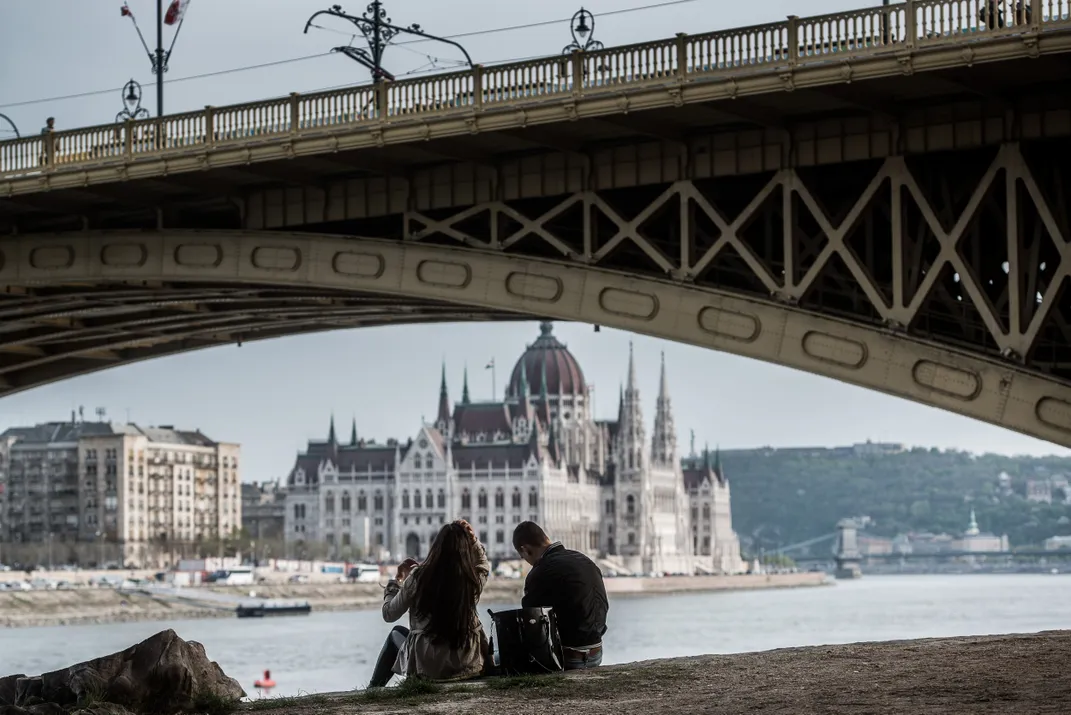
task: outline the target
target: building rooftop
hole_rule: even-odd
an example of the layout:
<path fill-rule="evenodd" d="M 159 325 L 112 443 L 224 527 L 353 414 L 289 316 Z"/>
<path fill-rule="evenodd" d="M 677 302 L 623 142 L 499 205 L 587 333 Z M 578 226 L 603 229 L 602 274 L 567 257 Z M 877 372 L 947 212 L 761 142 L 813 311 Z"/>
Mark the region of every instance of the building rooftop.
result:
<path fill-rule="evenodd" d="M 146 437 L 149 442 L 164 444 L 211 447 L 217 444 L 198 430 L 192 431 L 176 430 L 173 426 L 151 427 L 142 427 L 135 424 L 129 424 L 105 422 L 69 421 L 65 422 L 52 422 L 24 427 L 12 427 L 0 434 L 0 438 L 10 438 L 23 445 L 36 444 L 72 443 L 85 438 L 129 435 L 134 436 L 140 435 Z"/>

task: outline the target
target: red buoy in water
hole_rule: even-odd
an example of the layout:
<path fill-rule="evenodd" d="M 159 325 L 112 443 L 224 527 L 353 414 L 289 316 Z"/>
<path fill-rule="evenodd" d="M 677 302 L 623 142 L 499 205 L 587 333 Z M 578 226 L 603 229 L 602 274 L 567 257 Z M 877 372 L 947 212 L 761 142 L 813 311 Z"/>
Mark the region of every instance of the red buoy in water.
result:
<path fill-rule="evenodd" d="M 265 670 L 262 679 L 255 681 L 254 686 L 259 689 L 269 689 L 275 687 L 276 683 L 271 677 L 270 670 Z"/>

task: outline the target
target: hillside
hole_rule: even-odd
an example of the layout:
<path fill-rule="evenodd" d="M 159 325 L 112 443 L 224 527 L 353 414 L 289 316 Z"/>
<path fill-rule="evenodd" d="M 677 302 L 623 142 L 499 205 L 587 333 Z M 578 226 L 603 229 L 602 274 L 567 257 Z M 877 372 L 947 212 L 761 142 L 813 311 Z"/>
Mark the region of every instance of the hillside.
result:
<path fill-rule="evenodd" d="M 772 449 L 722 451 L 722 461 L 731 485 L 734 526 L 750 552 L 792 544 L 829 533 L 840 518 L 866 515 L 875 520 L 867 532 L 889 537 L 905 531 L 960 533 L 966 527 L 971 507 L 975 509 L 981 530 L 1009 536 L 1012 547 L 1041 543 L 1050 536 L 1071 534 L 1071 505 L 1063 504 L 1063 489 L 1053 489 L 1053 505 L 1031 502 L 1025 499 L 1027 481 L 1071 474 L 1071 459 L 1051 457 L 1033 459 L 920 449 L 890 454 L 857 455 L 850 449 Z M 1002 471 L 1011 476 L 1010 491 L 998 482 Z"/>

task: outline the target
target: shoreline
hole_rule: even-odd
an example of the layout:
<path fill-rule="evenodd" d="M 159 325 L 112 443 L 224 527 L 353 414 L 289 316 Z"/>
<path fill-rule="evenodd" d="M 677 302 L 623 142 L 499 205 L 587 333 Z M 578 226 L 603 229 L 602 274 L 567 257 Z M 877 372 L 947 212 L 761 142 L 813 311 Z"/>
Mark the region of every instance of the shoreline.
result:
<path fill-rule="evenodd" d="M 404 683 L 385 689 L 257 699 L 238 705 L 235 711 L 283 715 L 348 715 L 352 713 L 435 713 L 439 715 L 533 715 L 567 711 L 572 715 L 612 712 L 616 715 L 649 715 L 653 710 L 668 715 L 813 712 L 831 715 L 916 715 L 923 713 L 982 715 L 1071 712 L 1071 690 L 1066 677 L 1066 664 L 1071 657 L 1071 631 L 1045 631 L 1031 634 L 923 639 L 790 648 L 748 653 L 651 660 L 555 675 L 511 677 L 444 684 Z"/>
<path fill-rule="evenodd" d="M 234 611 L 172 603 L 143 593 L 86 588 L 60 591 L 0 592 L 0 628 L 26 628 L 74 625 L 100 625 L 135 622 L 236 618 Z M 826 575 L 819 573 L 798 573 L 749 576 L 712 576 L 645 578 L 610 578 L 605 581 L 610 598 L 630 598 L 689 593 L 724 593 L 737 591 L 819 587 L 827 584 Z M 370 610 L 380 607 L 383 587 L 378 584 L 323 584 L 293 585 L 263 584 L 252 588 L 236 587 L 209 588 L 205 590 L 248 599 L 251 591 L 257 594 L 254 598 L 309 601 L 314 613 Z M 485 603 L 515 602 L 520 600 L 523 584 L 520 580 L 493 580 L 488 583 L 481 600 Z M 200 589 L 189 589 L 192 596 Z"/>

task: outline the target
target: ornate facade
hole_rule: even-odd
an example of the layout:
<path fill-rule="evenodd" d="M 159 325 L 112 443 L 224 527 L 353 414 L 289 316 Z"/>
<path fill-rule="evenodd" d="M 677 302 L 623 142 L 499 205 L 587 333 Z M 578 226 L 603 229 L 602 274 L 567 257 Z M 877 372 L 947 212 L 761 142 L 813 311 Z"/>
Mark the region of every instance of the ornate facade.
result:
<path fill-rule="evenodd" d="M 435 423 L 422 425 L 412 438 L 376 444 L 358 438 L 355 424 L 347 444 L 339 440 L 332 420 L 327 441 L 311 442 L 296 461 L 288 480 L 285 534 L 290 545 L 326 542 L 329 555 L 345 559 L 365 555 L 381 558 L 424 555 L 442 523 L 461 517 L 473 523 L 492 558 L 515 559 L 510 537 L 515 525 L 527 519 L 540 523 L 553 538 L 599 559 L 603 566 L 625 572 L 719 573 L 743 571 L 738 541 L 731 524 L 728 483 L 719 463 L 693 456 L 680 461 L 664 360 L 651 439 L 647 438 L 632 354 L 616 420 L 596 420 L 592 414 L 590 393 L 579 364 L 544 321 L 540 336 L 515 363 L 503 402 L 470 401 L 466 374 L 460 402 L 451 406 L 444 367 Z"/>

